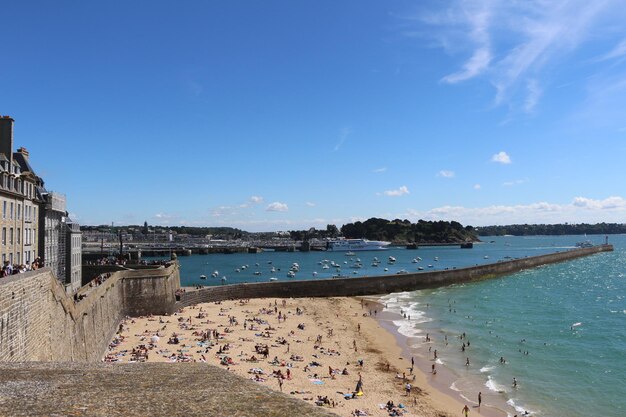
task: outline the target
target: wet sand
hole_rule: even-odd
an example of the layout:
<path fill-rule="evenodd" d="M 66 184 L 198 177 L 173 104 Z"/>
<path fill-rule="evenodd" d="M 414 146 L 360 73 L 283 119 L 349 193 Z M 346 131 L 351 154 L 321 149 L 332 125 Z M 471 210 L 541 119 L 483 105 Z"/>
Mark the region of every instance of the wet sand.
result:
<path fill-rule="evenodd" d="M 312 298 L 308 299 L 256 299 L 203 304 L 186 308 L 171 316 L 153 316 L 125 320 L 111 345 L 105 361 L 127 362 L 136 361 L 159 362 L 204 362 L 221 367 L 276 390 L 281 390 L 305 401 L 322 406 L 341 416 L 353 416 L 358 409 L 363 415 L 378 416 L 398 415 L 434 417 L 460 415 L 464 404 L 444 391 L 445 383 L 438 385 L 438 381 L 446 379 L 444 374 L 434 377 L 429 373 L 430 364 L 416 357 L 414 372 L 410 372 L 411 364 L 407 341 L 394 331 L 391 313 L 382 313 L 380 306 L 370 301 L 353 298 Z M 470 405 L 470 416 L 498 417 L 503 414 L 485 407 L 480 410 Z M 406 391 L 406 382 L 412 385 L 410 395 Z M 395 407 L 385 410 L 385 405 L 391 401 Z"/>

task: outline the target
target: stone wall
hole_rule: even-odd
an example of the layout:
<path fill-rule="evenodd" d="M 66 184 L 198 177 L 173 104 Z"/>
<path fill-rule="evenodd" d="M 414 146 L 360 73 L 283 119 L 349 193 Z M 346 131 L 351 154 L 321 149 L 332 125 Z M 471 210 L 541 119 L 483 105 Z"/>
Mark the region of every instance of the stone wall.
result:
<path fill-rule="evenodd" d="M 458 269 L 408 274 L 319 280 L 254 283 L 250 283 L 210 287 L 184 293 L 176 306 L 182 307 L 200 303 L 242 298 L 287 297 L 315 297 L 375 295 L 429 288 L 476 280 L 491 278 L 546 264 L 561 262 L 580 257 L 613 250 L 611 244 L 589 248 L 584 248 L 544 255 Z"/>
<path fill-rule="evenodd" d="M 114 272 L 102 285 L 95 287 L 84 287 L 78 292 L 87 296 L 77 303 L 66 294 L 63 287 L 48 268 L 0 280 L 0 362 L 39 361 L 65 361 L 88 362 L 100 360 L 120 322 L 127 315 L 154 314 L 171 312 L 175 301 L 175 293 L 179 286 L 179 266 L 176 262 L 169 267 L 151 270 Z"/>

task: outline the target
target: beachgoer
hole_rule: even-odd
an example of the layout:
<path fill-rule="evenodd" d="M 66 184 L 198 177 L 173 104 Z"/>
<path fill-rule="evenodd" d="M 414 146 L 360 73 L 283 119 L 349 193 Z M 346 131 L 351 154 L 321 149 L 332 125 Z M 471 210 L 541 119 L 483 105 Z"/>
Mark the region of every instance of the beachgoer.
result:
<path fill-rule="evenodd" d="M 482 401 L 482 394 L 480 391 L 478 394 L 478 407 L 480 408 Z"/>
<path fill-rule="evenodd" d="M 462 410 L 462 413 L 464 413 L 464 416 L 467 417 L 469 415 L 469 411 L 470 411 L 468 406 L 466 404 Z"/>

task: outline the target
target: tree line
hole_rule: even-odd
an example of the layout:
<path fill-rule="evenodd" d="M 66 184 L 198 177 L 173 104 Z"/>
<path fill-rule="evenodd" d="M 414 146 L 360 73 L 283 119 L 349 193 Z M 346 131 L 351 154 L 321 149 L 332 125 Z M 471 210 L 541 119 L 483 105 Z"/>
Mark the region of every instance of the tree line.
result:
<path fill-rule="evenodd" d="M 626 233 L 626 224 L 610 223 L 606 223 L 588 224 L 584 223 L 580 224 L 571 224 L 566 223 L 562 224 L 518 224 L 502 226 L 494 226 L 476 227 L 475 229 L 479 236 L 497 236 L 510 235 L 519 236 L 542 235 L 572 235 L 595 234 L 619 234 Z"/>

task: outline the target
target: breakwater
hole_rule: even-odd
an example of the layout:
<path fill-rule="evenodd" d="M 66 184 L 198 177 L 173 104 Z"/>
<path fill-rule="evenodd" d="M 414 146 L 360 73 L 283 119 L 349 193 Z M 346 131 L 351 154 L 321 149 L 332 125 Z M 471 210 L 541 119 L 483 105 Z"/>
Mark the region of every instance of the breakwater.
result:
<path fill-rule="evenodd" d="M 176 305 L 182 307 L 201 303 L 240 298 L 255 298 L 274 297 L 281 298 L 347 296 L 359 296 L 383 294 L 429 288 L 483 279 L 487 279 L 517 272 L 521 270 L 564 261 L 613 250 L 613 245 L 599 245 L 594 247 L 577 249 L 471 267 L 438 271 L 396 275 L 390 275 L 320 280 L 272 282 L 262 283 L 247 283 L 203 288 L 199 290 L 189 291 L 181 295 Z"/>

